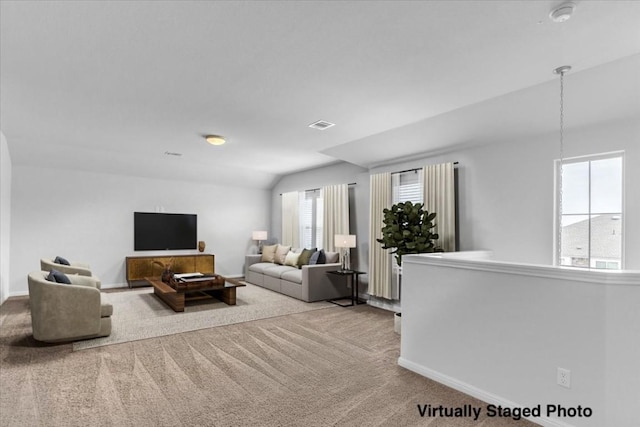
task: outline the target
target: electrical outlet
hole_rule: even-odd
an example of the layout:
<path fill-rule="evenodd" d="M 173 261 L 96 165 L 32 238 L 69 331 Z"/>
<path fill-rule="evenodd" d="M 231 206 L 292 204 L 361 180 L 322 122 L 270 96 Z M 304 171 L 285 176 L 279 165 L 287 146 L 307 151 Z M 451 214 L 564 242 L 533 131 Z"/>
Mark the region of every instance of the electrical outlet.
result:
<path fill-rule="evenodd" d="M 571 380 L 570 370 L 558 367 L 557 370 L 557 384 L 561 386 L 566 388 L 570 388 Z"/>

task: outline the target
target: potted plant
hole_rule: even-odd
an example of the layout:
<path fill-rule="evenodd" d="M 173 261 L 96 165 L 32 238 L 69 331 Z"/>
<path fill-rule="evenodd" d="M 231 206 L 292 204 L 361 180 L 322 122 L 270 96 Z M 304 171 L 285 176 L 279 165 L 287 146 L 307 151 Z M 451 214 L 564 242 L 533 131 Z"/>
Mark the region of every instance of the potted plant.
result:
<path fill-rule="evenodd" d="M 423 203 L 418 203 L 414 204 L 410 201 L 395 204 L 389 209 L 383 209 L 384 215 L 382 233 L 382 239 L 375 239 L 382 244 L 383 249 L 392 249 L 391 253 L 395 254 L 395 258 L 398 266 L 401 266 L 403 255 L 408 254 L 429 253 L 441 251 L 435 244 L 434 240 L 439 238 L 438 234 L 431 232 L 435 225 L 432 221 L 436 218 L 436 213 L 430 213 L 423 209 Z"/>
<path fill-rule="evenodd" d="M 389 209 L 383 209 L 384 215 L 382 233 L 382 239 L 375 239 L 382 244 L 382 249 L 392 249 L 391 253 L 396 255 L 398 282 L 400 286 L 402 256 L 406 254 L 431 253 L 441 251 L 435 244 L 434 240 L 439 238 L 438 234 L 431 232 L 435 226 L 433 222 L 437 213 L 430 213 L 423 209 L 423 203 L 414 204 L 410 201 L 395 204 Z M 401 312 L 396 312 L 394 318 L 394 331 L 399 334 L 401 329 Z"/>

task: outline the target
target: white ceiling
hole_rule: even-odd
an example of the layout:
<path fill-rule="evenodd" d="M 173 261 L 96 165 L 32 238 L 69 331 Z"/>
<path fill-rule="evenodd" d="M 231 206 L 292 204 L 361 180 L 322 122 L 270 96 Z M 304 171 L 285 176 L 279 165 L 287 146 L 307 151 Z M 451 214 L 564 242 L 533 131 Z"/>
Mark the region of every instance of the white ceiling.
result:
<path fill-rule="evenodd" d="M 551 70 L 567 63 L 573 66 L 566 83 L 574 85 L 575 125 L 638 114 L 640 59 L 640 1 L 578 1 L 575 15 L 562 25 L 549 21 L 547 14 L 558 1 L 325 1 L 319 2 L 265 1 L 259 2 L 147 1 L 0 1 L 0 128 L 7 138 L 13 164 L 77 169 L 160 178 L 198 180 L 268 189 L 280 175 L 344 160 L 366 167 L 454 145 L 484 143 L 513 135 L 546 132 L 557 126 L 557 78 Z M 201 136 L 211 133 L 224 135 L 229 143 L 220 147 L 209 146 Z M 306 125 L 321 119 L 337 124 L 323 132 Z M 387 144 L 389 131 L 398 127 L 392 145 Z M 165 156 L 166 151 L 182 153 L 181 157 Z"/>

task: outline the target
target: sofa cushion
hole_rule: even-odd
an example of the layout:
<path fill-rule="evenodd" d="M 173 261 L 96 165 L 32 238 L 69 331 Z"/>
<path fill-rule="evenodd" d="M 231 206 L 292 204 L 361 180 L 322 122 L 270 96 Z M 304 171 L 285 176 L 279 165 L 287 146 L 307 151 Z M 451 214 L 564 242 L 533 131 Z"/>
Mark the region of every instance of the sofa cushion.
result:
<path fill-rule="evenodd" d="M 277 265 L 273 268 L 269 268 L 264 271 L 264 275 L 280 279 L 282 274 L 296 269 L 292 267 L 288 266 L 281 266 Z"/>
<path fill-rule="evenodd" d="M 339 262 L 339 253 L 337 252 L 325 252 L 325 258 L 326 256 L 325 262 L 326 264 L 337 263 Z"/>
<path fill-rule="evenodd" d="M 283 280 L 300 284 L 302 283 L 302 270 L 296 269 L 295 270 L 291 270 L 283 273 L 282 274 L 280 278 Z"/>
<path fill-rule="evenodd" d="M 298 267 L 301 268 L 303 264 L 304 265 L 308 265 L 311 257 L 317 250 L 317 248 L 312 248 L 314 249 L 303 249 L 303 250 L 298 259 Z"/>
<path fill-rule="evenodd" d="M 320 250 L 316 252 L 310 257 L 309 265 L 325 264 L 326 262 L 326 256 L 324 250 Z"/>
<path fill-rule="evenodd" d="M 298 259 L 300 255 L 300 253 L 294 253 L 293 251 L 289 251 L 286 256 L 285 258 L 284 265 L 287 266 L 297 267 Z"/>
<path fill-rule="evenodd" d="M 261 261 L 264 262 L 269 262 L 273 263 L 275 260 L 275 254 L 277 245 L 270 245 L 268 246 L 263 246 L 262 249 L 262 254 Z"/>
<path fill-rule="evenodd" d="M 292 246 L 277 245 L 275 253 L 275 258 L 274 262 L 277 264 L 284 265 L 286 256 L 290 250 Z"/>
<path fill-rule="evenodd" d="M 278 265 L 270 262 L 262 262 L 260 263 L 256 263 L 251 265 L 248 269 L 253 272 L 263 274 L 267 269 L 274 268 L 278 267 Z"/>
<path fill-rule="evenodd" d="M 56 256 L 55 260 L 54 258 L 54 263 L 58 264 L 65 265 L 69 266 L 70 265 L 69 261 L 62 257 L 58 256 Z"/>
<path fill-rule="evenodd" d="M 71 282 L 69 278 L 63 273 L 52 268 L 46 278 L 49 281 L 57 283 L 67 284 L 71 284 Z"/>

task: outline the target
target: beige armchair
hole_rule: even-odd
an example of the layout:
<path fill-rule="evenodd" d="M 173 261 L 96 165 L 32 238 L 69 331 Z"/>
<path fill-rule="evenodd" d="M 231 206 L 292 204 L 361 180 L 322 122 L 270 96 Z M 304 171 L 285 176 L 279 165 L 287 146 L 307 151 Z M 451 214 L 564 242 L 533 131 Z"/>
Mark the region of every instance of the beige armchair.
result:
<path fill-rule="evenodd" d="M 49 272 L 43 271 L 38 271 L 28 274 L 29 300 L 32 323 L 33 335 L 36 340 L 47 342 L 59 342 L 107 336 L 111 334 L 111 317 L 114 308 L 109 304 L 101 302 L 101 293 L 94 278 L 72 274 L 68 276 L 72 284 L 61 284 L 45 280 Z"/>
<path fill-rule="evenodd" d="M 69 265 L 60 264 L 54 263 L 54 259 L 50 258 L 41 258 L 40 262 L 42 271 L 51 271 L 52 268 L 63 273 L 67 275 L 74 275 L 88 276 L 92 277 L 97 281 L 98 285 L 98 289 L 101 289 L 101 281 L 97 276 L 93 275 L 90 269 L 90 266 L 86 264 L 74 262 Z"/>

